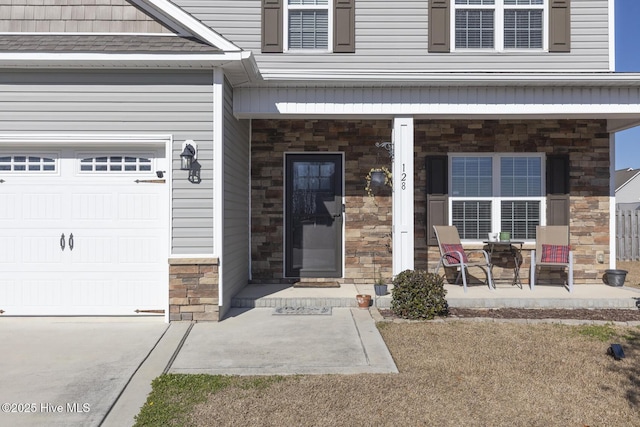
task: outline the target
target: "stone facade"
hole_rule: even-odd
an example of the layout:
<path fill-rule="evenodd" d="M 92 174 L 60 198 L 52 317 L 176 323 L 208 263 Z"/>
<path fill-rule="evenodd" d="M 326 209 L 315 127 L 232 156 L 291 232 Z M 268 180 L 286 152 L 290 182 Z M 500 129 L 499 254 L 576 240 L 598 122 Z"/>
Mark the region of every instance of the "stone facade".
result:
<path fill-rule="evenodd" d="M 601 282 L 604 271 L 609 266 L 609 184 L 610 180 L 609 161 L 609 138 L 605 120 L 508 120 L 462 121 L 432 120 L 434 121 L 415 121 L 415 210 L 416 214 L 415 233 L 416 268 L 434 268 L 439 260 L 438 247 L 427 247 L 426 234 L 425 156 L 432 154 L 504 152 L 508 153 L 541 152 L 548 154 L 568 154 L 570 158 L 570 238 L 574 256 L 574 284 Z M 528 283 L 531 247 L 525 245 L 521 270 L 523 282 Z M 512 277 L 512 271 L 499 268 L 494 270 L 498 279 Z M 605 256 L 604 264 L 596 261 L 596 252 L 603 252 Z M 504 253 L 498 263 L 502 262 L 508 268 L 509 257 Z M 548 280 L 549 270 L 544 269 L 544 274 L 538 276 L 543 281 Z M 481 274 L 478 278 L 484 280 Z"/>
<path fill-rule="evenodd" d="M 284 237 L 283 210 L 284 178 L 283 174 L 284 154 L 306 152 L 344 153 L 345 177 L 345 265 L 344 278 L 337 281 L 344 283 L 372 283 L 374 278 L 374 257 L 377 271 L 381 269 L 382 278 L 391 278 L 391 189 L 383 189 L 370 198 L 365 191 L 366 177 L 370 169 L 379 166 L 392 167 L 387 151 L 375 147 L 375 142 L 391 140 L 391 121 L 384 120 L 252 120 L 251 176 L 252 180 L 252 276 L 255 283 L 291 282 L 297 280 L 284 277 L 283 241 Z"/>
<path fill-rule="evenodd" d="M 391 140 L 392 120 L 252 120 L 252 276 L 255 283 L 291 282 L 297 279 L 283 276 L 283 193 L 284 153 L 317 152 L 344 152 L 345 170 L 345 267 L 343 283 L 371 283 L 374 277 L 374 259 L 384 278 L 391 278 L 391 191 L 385 190 L 371 198 L 365 193 L 365 178 L 370 168 L 391 165 L 386 151 L 375 147 L 375 142 Z M 508 153 L 541 152 L 549 154 L 568 154 L 570 158 L 570 216 L 571 244 L 574 251 L 575 284 L 599 282 L 609 263 L 609 139 L 605 120 L 415 120 L 415 269 L 434 269 L 438 260 L 437 247 L 428 247 L 426 243 L 425 188 L 425 156 L 452 152 L 481 153 L 504 152 Z M 494 272 L 498 278 L 509 279 L 512 275 L 511 267 L 513 262 L 508 253 L 497 254 L 494 261 L 498 266 Z M 524 246 L 521 279 L 528 284 L 530 246 Z M 596 252 L 605 253 L 605 262 L 599 265 L 596 260 Z"/>
<path fill-rule="evenodd" d="M 219 321 L 218 271 L 218 260 L 213 258 L 207 259 L 193 258 L 169 259 L 169 321 Z"/>

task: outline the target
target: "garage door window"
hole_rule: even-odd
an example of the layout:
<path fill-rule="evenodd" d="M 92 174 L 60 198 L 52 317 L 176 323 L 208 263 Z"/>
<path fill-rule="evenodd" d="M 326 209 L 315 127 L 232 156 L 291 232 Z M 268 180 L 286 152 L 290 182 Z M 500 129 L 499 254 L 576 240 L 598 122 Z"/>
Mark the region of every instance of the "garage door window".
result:
<path fill-rule="evenodd" d="M 129 156 L 100 156 L 96 157 L 92 157 L 82 158 L 80 161 L 80 171 L 84 173 L 103 172 L 113 173 L 126 172 L 150 172 L 152 169 L 152 162 L 150 158 Z"/>
<path fill-rule="evenodd" d="M 0 155 L 0 172 L 25 172 L 29 173 L 50 172 L 57 172 L 57 160 L 53 157 L 44 157 L 29 155 Z"/>
<path fill-rule="evenodd" d="M 57 159 L 50 157 L 44 157 L 25 155 L 10 155 L 6 156 L 0 155 L 0 172 L 55 172 L 57 169 Z"/>

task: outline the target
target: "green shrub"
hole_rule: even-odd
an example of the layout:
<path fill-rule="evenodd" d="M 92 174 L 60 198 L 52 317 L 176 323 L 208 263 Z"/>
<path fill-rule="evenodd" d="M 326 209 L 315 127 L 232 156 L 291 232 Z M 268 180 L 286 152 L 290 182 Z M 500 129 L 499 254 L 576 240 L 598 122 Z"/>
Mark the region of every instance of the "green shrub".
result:
<path fill-rule="evenodd" d="M 393 281 L 392 298 L 391 308 L 394 313 L 402 318 L 411 319 L 432 319 L 437 316 L 443 316 L 448 314 L 448 305 L 445 297 L 446 291 L 444 288 L 444 278 L 438 275 L 419 270 L 405 270 L 396 276 Z"/>

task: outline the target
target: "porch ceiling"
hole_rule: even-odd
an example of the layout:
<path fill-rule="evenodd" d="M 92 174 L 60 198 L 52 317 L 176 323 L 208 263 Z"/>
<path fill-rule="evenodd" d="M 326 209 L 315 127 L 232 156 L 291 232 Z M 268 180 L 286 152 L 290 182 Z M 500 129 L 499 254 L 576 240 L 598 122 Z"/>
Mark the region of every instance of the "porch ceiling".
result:
<path fill-rule="evenodd" d="M 436 76 L 420 81 L 371 82 L 323 81 L 265 81 L 235 88 L 234 113 L 239 118 L 389 118 L 401 116 L 435 119 L 522 119 L 577 118 L 606 119 L 612 121 L 612 127 L 625 128 L 640 123 L 640 74 L 632 73 L 527 75 L 502 73 Z"/>

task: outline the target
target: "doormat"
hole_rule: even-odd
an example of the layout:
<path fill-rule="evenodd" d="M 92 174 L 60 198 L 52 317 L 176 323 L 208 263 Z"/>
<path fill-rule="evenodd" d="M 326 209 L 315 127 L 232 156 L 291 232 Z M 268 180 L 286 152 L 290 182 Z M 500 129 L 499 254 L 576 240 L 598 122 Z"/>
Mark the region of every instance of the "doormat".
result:
<path fill-rule="evenodd" d="M 284 307 L 279 307 L 274 310 L 274 315 L 332 315 L 332 308 L 324 306 L 320 307 L 301 307 L 286 306 Z"/>
<path fill-rule="evenodd" d="M 293 283 L 293 288 L 339 288 L 340 284 L 335 281 L 316 282 L 310 281 L 301 281 Z"/>

